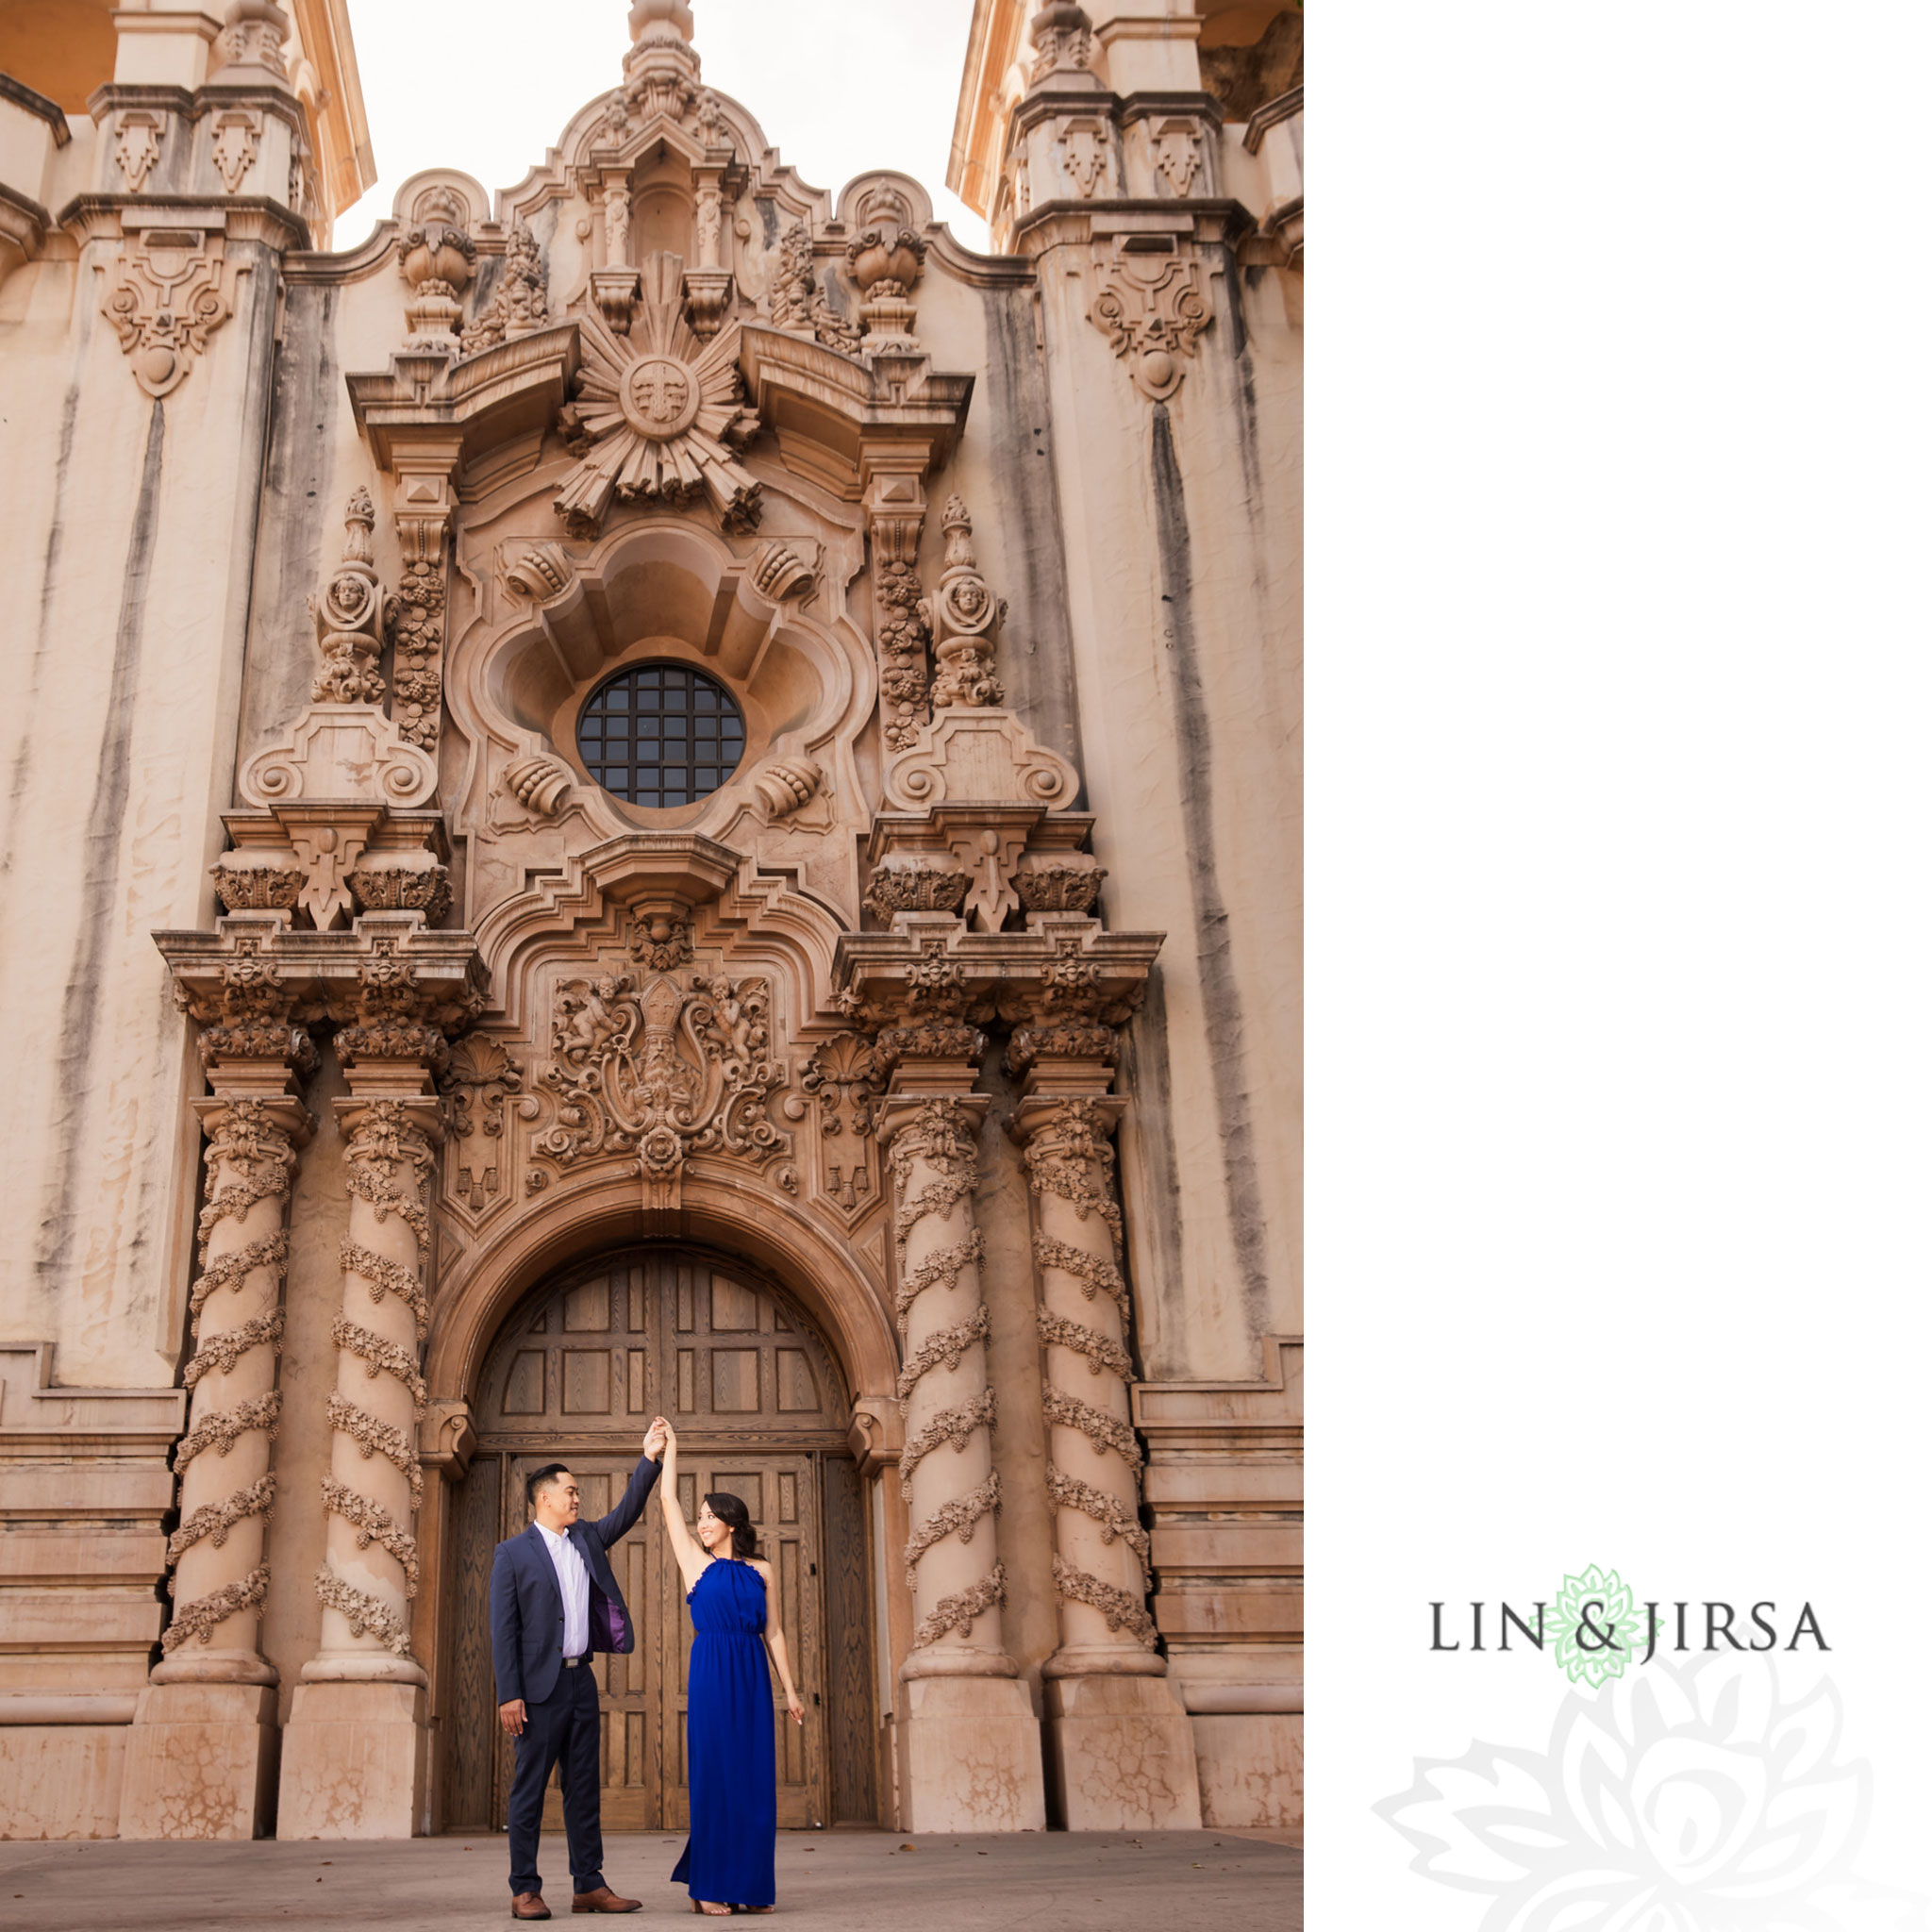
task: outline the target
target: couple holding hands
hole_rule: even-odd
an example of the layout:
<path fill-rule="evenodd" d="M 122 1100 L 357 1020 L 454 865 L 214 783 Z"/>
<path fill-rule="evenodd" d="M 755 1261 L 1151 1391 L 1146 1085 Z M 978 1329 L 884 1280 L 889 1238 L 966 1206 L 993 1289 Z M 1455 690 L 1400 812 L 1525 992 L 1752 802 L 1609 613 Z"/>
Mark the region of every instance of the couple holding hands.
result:
<path fill-rule="evenodd" d="M 675 1500 L 676 1437 L 661 1415 L 649 1425 L 641 1459 L 617 1507 L 597 1522 L 580 1522 L 578 1485 L 566 1464 L 551 1462 L 526 1477 L 530 1526 L 496 1547 L 490 1591 L 492 1657 L 501 1724 L 517 1743 L 508 1816 L 513 1919 L 548 1919 L 536 1861 L 544 1791 L 554 1766 L 558 1770 L 576 1912 L 629 1912 L 642 1904 L 613 1892 L 602 1874 L 600 1711 L 590 1658 L 594 1652 L 630 1653 L 636 1634 L 607 1553 L 635 1525 L 658 1482 L 670 1547 L 680 1571 L 694 1628 L 688 1677 L 687 1744 L 691 1834 L 671 1879 L 688 1885 L 694 1911 L 719 1916 L 774 1909 L 776 1803 L 774 1715 L 764 1646 L 768 1644 L 792 1722 L 803 1724 L 804 1705 L 792 1682 L 771 1566 L 755 1556 L 756 1539 L 743 1500 L 725 1491 L 707 1495 L 691 1526 Z"/>

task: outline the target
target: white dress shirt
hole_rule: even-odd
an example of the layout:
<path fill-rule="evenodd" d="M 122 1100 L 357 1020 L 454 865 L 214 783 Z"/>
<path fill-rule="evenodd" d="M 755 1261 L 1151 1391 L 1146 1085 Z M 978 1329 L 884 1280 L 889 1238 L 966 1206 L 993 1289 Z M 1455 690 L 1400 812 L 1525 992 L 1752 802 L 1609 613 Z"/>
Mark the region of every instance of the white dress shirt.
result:
<path fill-rule="evenodd" d="M 569 1536 L 552 1530 L 540 1523 L 536 1524 L 547 1546 L 556 1572 L 564 1611 L 563 1656 L 568 1657 L 585 1655 L 590 1648 L 588 1569 Z"/>

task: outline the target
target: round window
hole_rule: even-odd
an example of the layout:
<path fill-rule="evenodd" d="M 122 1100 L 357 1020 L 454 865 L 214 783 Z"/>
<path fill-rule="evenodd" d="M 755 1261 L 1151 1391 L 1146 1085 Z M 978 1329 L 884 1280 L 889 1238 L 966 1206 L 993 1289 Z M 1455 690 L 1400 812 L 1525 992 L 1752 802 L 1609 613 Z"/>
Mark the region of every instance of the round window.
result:
<path fill-rule="evenodd" d="M 708 675 L 679 664 L 649 663 L 625 669 L 599 684 L 580 713 L 577 727 L 578 752 L 591 777 L 618 798 L 643 808 L 668 808 L 688 805 L 713 793 L 732 775 L 743 753 L 743 716 L 730 694 Z"/>

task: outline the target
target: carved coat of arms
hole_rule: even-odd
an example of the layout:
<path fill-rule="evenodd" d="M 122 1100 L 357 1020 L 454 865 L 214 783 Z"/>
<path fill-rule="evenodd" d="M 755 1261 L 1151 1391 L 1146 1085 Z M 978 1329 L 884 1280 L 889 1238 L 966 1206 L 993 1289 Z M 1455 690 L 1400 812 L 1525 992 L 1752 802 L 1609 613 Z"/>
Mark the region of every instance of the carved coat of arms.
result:
<path fill-rule="evenodd" d="M 768 1120 L 768 1097 L 788 1076 L 774 1048 L 769 984 L 761 977 L 740 979 L 696 971 L 608 972 L 564 981 L 556 994 L 551 1031 L 552 1062 L 536 1082 L 553 1119 L 533 1137 L 532 1154 L 563 1169 L 609 1156 L 635 1156 L 641 1174 L 650 1180 L 671 1180 L 692 1152 L 732 1157 L 758 1165 L 789 1149 L 790 1138 Z"/>

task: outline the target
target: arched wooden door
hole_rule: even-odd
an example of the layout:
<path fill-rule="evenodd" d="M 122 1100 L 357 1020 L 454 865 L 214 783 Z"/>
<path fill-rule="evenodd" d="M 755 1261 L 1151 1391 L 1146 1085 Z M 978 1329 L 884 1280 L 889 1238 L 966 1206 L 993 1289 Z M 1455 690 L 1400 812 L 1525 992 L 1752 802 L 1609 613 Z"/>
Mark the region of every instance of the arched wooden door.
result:
<path fill-rule="evenodd" d="M 507 1324 L 489 1356 L 475 1409 L 480 1444 L 454 1505 L 454 1580 L 442 1816 L 451 1829 L 503 1827 L 511 1752 L 497 1724 L 488 1627 L 488 1580 L 495 1543 L 526 1524 L 524 1482 L 531 1469 L 560 1459 L 578 1476 L 585 1517 L 603 1516 L 622 1495 L 652 1414 L 666 1413 L 679 1431 L 681 1501 L 691 1518 L 703 1492 L 724 1490 L 743 1497 L 777 1579 L 795 1676 L 808 1704 L 805 1726 L 777 1724 L 778 1823 L 789 1829 L 876 1818 L 870 1597 L 862 1491 L 844 1444 L 848 1402 L 836 1361 L 795 1306 L 750 1269 L 697 1250 L 655 1245 L 606 1256 L 547 1282 Z M 635 1653 L 595 1660 L 605 1723 L 603 1822 L 608 1829 L 682 1829 L 688 1824 L 684 1696 L 691 1627 L 654 1494 L 644 1518 L 612 1555 L 639 1638 Z M 554 1784 L 545 1822 L 561 1827 Z"/>

